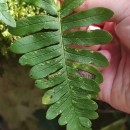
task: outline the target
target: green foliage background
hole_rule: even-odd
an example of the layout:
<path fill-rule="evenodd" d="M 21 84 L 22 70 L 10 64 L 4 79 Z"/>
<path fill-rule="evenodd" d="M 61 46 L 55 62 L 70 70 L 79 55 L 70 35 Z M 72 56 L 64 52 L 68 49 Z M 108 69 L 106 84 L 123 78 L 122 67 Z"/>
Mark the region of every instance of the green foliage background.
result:
<path fill-rule="evenodd" d="M 10 14 L 12 15 L 15 20 L 16 20 L 29 16 L 33 16 L 38 14 L 42 12 L 44 13 L 44 11 L 39 8 L 32 5 L 26 4 L 27 3 L 20 1 L 22 0 L 8 0 L 7 2 L 8 6 L 9 10 L 8 8 Z M 8 48 L 10 47 L 11 43 L 12 42 L 17 38 L 13 36 L 8 32 L 8 30 L 7 25 L 3 23 L 0 23 L 0 55 L 7 57 L 9 56 L 8 53 L 9 53 Z"/>

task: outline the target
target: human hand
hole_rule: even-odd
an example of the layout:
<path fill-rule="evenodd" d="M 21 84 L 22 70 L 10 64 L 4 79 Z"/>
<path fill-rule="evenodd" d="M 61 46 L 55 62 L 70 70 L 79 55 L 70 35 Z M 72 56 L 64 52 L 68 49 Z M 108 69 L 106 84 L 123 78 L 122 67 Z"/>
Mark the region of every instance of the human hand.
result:
<path fill-rule="evenodd" d="M 112 19 L 108 22 L 104 23 L 104 25 L 102 25 L 102 29 L 109 31 L 113 36 L 113 40 L 110 44 L 101 46 L 101 45 L 92 46 L 91 49 L 98 51 L 100 50 L 101 53 L 105 55 L 110 62 L 110 66 L 104 69 L 100 69 L 104 77 L 104 82 L 100 85 L 101 91 L 99 95 L 99 99 L 110 104 L 112 106 L 117 109 L 125 112 L 130 113 L 130 7 L 130 1 L 128 0 L 121 0 L 123 1 L 115 0 L 90 0 L 86 0 L 83 5 L 79 7 L 76 11 L 79 11 L 88 9 L 96 7 L 103 7 L 111 9 L 114 13 L 114 15 Z M 60 0 L 61 3 L 64 0 Z"/>
<path fill-rule="evenodd" d="M 101 70 L 102 73 L 104 77 L 104 82 L 100 85 L 101 89 L 100 96 L 99 94 L 99 99 L 110 104 L 112 106 L 117 109 L 125 112 L 130 113 L 130 7 L 130 1 L 128 0 L 121 0 L 123 1 L 115 0 L 88 0 L 80 7 L 76 11 L 84 10 L 95 7 L 105 7 L 110 9 L 114 11 L 114 15 L 110 22 L 106 22 L 103 26 L 103 29 L 108 31 L 112 33 L 113 37 L 113 41 L 110 44 L 102 46 L 97 46 L 93 47 L 94 49 L 98 51 L 100 47 L 101 52 L 107 57 L 110 62 L 110 66 L 106 68 Z"/>

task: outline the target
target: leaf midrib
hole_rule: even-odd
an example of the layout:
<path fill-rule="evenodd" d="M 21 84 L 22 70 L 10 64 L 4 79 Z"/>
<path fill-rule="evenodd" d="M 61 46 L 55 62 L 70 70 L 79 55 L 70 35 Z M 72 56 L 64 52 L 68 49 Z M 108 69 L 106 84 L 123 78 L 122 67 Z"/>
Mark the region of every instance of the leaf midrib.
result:
<path fill-rule="evenodd" d="M 73 98 L 72 97 L 73 93 L 72 95 L 72 90 L 69 84 L 69 82 L 68 78 L 69 79 L 67 71 L 66 58 L 65 50 L 64 47 L 63 40 L 62 36 L 63 36 L 62 32 L 62 28 L 61 21 L 60 12 L 58 16 L 59 17 L 59 21 L 60 25 L 59 32 L 61 36 L 60 44 L 61 44 L 63 52 L 63 56 L 64 58 L 63 59 L 65 60 L 63 60 L 66 72 L 67 80 L 68 85 L 69 85 L 69 89 L 68 93 L 70 94 L 71 102 L 71 106 L 73 107 L 76 118 L 77 117 L 79 123 L 79 118 L 76 113 L 75 106 L 74 108 L 72 100 Z M 71 118 L 70 120 L 72 120 Z"/>
<path fill-rule="evenodd" d="M 101 17 L 107 14 L 102 15 L 104 14 L 103 13 L 97 16 L 97 14 L 91 16 L 85 17 L 85 16 L 81 18 L 83 19 L 79 18 L 81 19 L 77 19 L 74 21 L 75 20 L 70 21 L 66 21 L 68 20 L 62 22 L 65 24 L 76 22 L 85 20 L 86 22 L 88 19 L 92 19 L 92 17 Z"/>

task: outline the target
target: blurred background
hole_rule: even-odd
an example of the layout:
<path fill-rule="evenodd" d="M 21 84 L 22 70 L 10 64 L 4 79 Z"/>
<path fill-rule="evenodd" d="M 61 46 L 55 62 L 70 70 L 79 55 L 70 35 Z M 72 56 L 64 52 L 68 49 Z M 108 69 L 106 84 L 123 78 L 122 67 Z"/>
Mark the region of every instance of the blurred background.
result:
<path fill-rule="evenodd" d="M 29 70 L 29 67 L 21 67 L 18 63 L 18 59 L 19 57 L 13 54 L 9 51 L 10 44 L 17 38 L 10 35 L 6 26 L 0 23 L 0 130 L 65 130 L 65 127 L 62 127 L 58 125 L 58 121 L 57 119 L 49 121 L 45 118 L 47 107 L 43 105 L 41 100 L 44 93 L 44 91 L 38 89 L 34 86 L 34 82 L 33 80 L 29 78 L 28 74 Z M 98 111 L 100 118 L 97 120 L 93 121 L 93 130 L 129 130 L 130 128 L 130 116 L 127 114 L 118 111 L 113 109 L 109 105 L 102 102 L 98 101 L 99 107 Z M 10 12 L 16 20 L 22 18 L 22 17 L 31 16 L 38 14 L 42 12 L 45 13 L 43 10 L 34 7 L 17 0 L 8 0 L 8 4 Z"/>

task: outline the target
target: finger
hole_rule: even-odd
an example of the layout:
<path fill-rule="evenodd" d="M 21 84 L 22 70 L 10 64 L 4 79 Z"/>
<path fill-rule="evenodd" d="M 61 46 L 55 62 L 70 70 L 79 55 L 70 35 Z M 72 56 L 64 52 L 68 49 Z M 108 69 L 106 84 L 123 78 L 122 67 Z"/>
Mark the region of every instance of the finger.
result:
<path fill-rule="evenodd" d="M 77 10 L 77 11 L 84 10 L 91 8 L 98 7 L 103 7 L 108 8 L 112 10 L 113 10 L 114 14 L 114 15 L 111 20 L 112 21 L 116 22 L 117 26 L 116 24 L 115 30 L 116 28 L 116 33 L 122 44 L 124 44 L 130 51 L 130 43 L 129 45 L 130 38 L 129 33 L 130 35 L 130 7 L 129 9 L 130 5 L 130 1 L 128 0 L 123 0 L 119 2 L 118 0 L 113 0 L 115 1 L 111 0 L 86 0 Z"/>
<path fill-rule="evenodd" d="M 77 11 L 84 10 L 96 7 L 104 7 L 110 9 L 114 12 L 114 15 L 112 19 L 110 20 L 114 21 L 118 22 L 117 23 L 121 21 L 124 17 L 127 17 L 127 12 L 129 8 L 129 4 L 126 3 L 130 3 L 129 0 L 121 0 L 119 3 L 119 0 L 113 0 L 115 1 L 111 0 L 87 0 L 77 9 L 75 10 Z"/>
<path fill-rule="evenodd" d="M 115 22 L 105 22 L 103 28 L 103 30 L 105 30 L 109 32 L 114 36 L 116 35 L 115 30 L 115 26 L 116 26 Z"/>
<path fill-rule="evenodd" d="M 116 72 L 118 71 L 114 71 L 117 69 L 115 68 L 118 68 L 121 56 L 121 52 L 118 50 L 120 50 L 120 46 L 116 44 L 110 43 L 112 44 L 110 44 L 102 49 L 107 50 L 108 50 L 109 53 L 110 51 L 111 58 L 110 63 L 108 67 L 101 70 L 102 74 L 104 78 L 104 80 L 102 84 L 100 86 L 101 92 L 100 90 L 99 99 L 106 102 L 110 104 L 111 100 L 111 91 L 113 86 L 113 82 L 116 76 Z"/>
<path fill-rule="evenodd" d="M 108 62 L 112 61 L 111 60 L 111 55 L 109 51 L 107 50 L 99 50 L 101 51 L 97 51 L 99 52 L 107 58 Z"/>
<path fill-rule="evenodd" d="M 111 62 L 111 55 L 109 51 L 107 50 L 101 50 L 97 52 L 101 53 L 104 57 L 105 56 L 109 63 Z M 98 71 L 102 72 L 106 67 L 105 68 L 103 67 L 96 67 L 92 65 L 92 66 L 98 70 Z"/>
<path fill-rule="evenodd" d="M 120 42 L 119 37 L 116 32 L 115 29 L 117 24 L 114 22 L 105 22 L 103 29 L 104 30 L 110 32 L 112 34 L 113 38 L 111 42 L 113 44 L 119 43 Z M 104 46 L 103 47 L 103 48 L 107 46 L 108 45 Z"/>
<path fill-rule="evenodd" d="M 128 17 L 121 21 L 116 27 L 116 33 L 119 38 L 120 38 L 122 44 L 123 43 L 129 50 L 130 52 L 130 16 L 128 16 Z"/>

